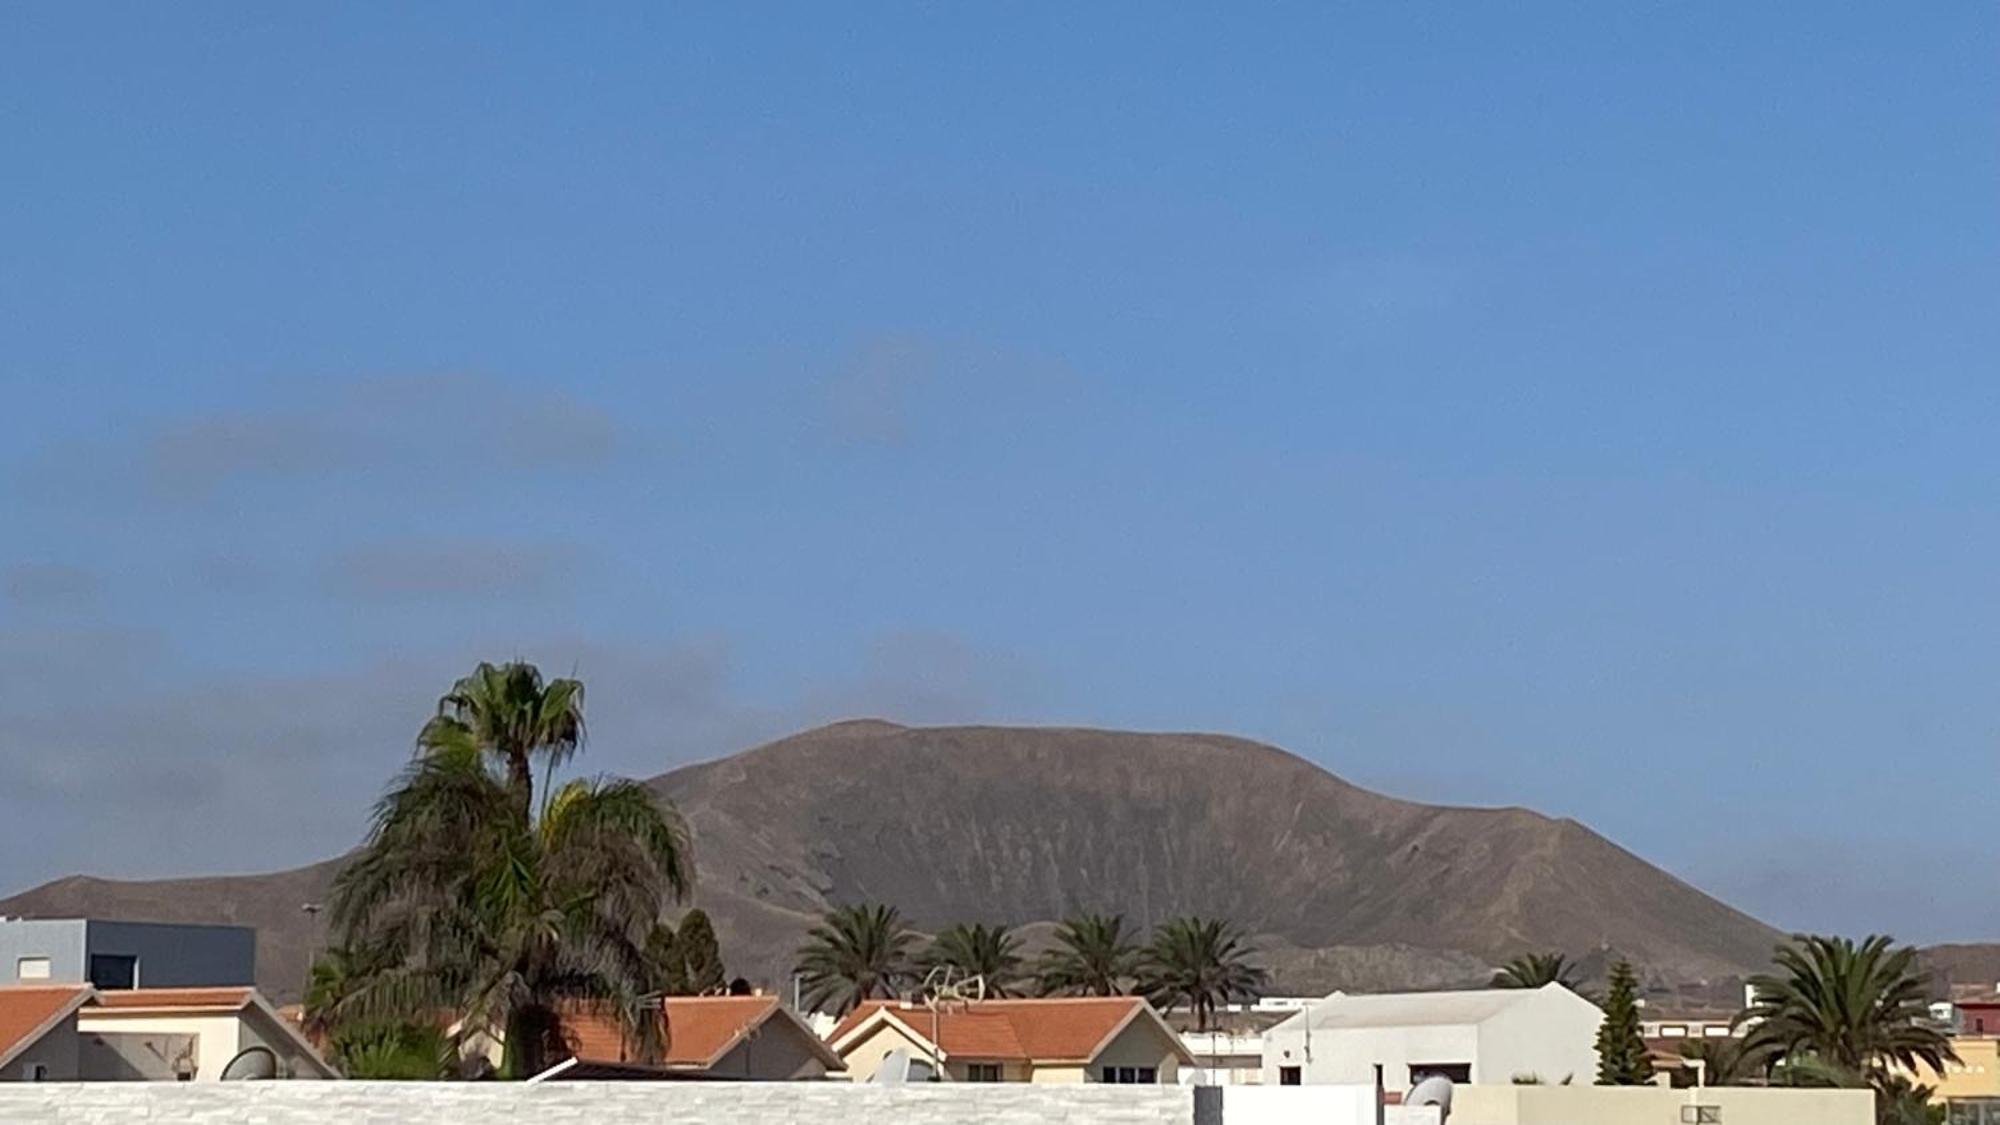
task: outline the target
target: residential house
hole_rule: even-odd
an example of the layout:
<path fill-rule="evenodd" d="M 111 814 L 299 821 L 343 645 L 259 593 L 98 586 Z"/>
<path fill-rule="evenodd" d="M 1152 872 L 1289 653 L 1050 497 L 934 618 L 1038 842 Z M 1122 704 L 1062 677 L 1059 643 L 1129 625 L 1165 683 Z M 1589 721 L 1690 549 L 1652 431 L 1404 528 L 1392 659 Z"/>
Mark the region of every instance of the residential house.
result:
<path fill-rule="evenodd" d="M 940 1080 L 967 1082 L 1177 1084 L 1181 1070 L 1195 1061 L 1181 1040 L 1144 999 L 1133 997 L 1081 998 L 994 999 L 933 1005 L 903 1001 L 865 1001 L 835 1025 L 827 1040 L 856 1082 L 873 1080 L 884 1059 L 899 1050 L 927 1071 L 935 1063 Z"/>
<path fill-rule="evenodd" d="M 1958 1061 L 1946 1064 L 1941 1073 L 1922 1066 L 1911 1076 L 1916 1082 L 1933 1087 L 1935 1099 L 1948 1105 L 1953 1125 L 2000 1125 L 2000 998 L 1988 987 L 1976 988 L 1954 987 L 1944 1023 Z"/>
<path fill-rule="evenodd" d="M 1305 1006 L 1306 1002 L 1279 1001 L 1274 1003 L 1232 1004 L 1211 1012 L 1207 1030 L 1198 1030 L 1195 1013 L 1178 1007 L 1163 1014 L 1169 1025 L 1175 1028 L 1194 1062 L 1180 1071 L 1180 1079 L 1183 1085 L 1233 1086 L 1262 1084 L 1264 1033 Z"/>
<path fill-rule="evenodd" d="M 1459 1084 L 1503 1084 L 1531 1079 L 1548 1084 L 1592 1081 L 1598 1063 L 1593 1039 L 1604 1016 L 1596 1006 L 1560 984 L 1535 989 L 1505 989 L 1361 995 L 1334 994 L 1311 1005 L 1267 1031 L 1264 1036 L 1263 1081 L 1268 1084 L 1357 1084 L 1374 1082 L 1376 1065 L 1383 1067 L 1383 1081 L 1392 1090 L 1406 1090 L 1424 1075 L 1442 1075 Z"/>
<path fill-rule="evenodd" d="M 276 1077 L 310 1079 L 340 1077 L 303 1035 L 253 988 L 172 988 L 96 991 L 76 1013 L 80 1078 L 87 1080 L 166 1080 L 215 1081 L 231 1061 L 255 1048 L 268 1053 Z"/>
<path fill-rule="evenodd" d="M 247 927 L 124 922 L 92 919 L 38 919 L 0 918 L 0 984 L 90 984 L 100 991 L 146 987 L 250 986 L 255 976 L 255 931 Z"/>
<path fill-rule="evenodd" d="M 33 985 L 0 985 L 0 1080 L 53 1081 L 218 1081 L 229 1063 L 248 1052 L 264 1055 L 271 1076 L 281 1078 L 333 1078 L 339 1076 L 285 1019 L 251 988 L 98 990 L 87 984 Z"/>
<path fill-rule="evenodd" d="M 777 1081 L 821 1079 L 842 1068 L 841 1060 L 806 1024 L 771 996 L 739 996 L 665 997 L 663 1003 L 665 1053 L 656 1061 L 648 1062 L 623 1024 L 608 1012 L 583 1010 L 565 1016 L 565 1028 L 575 1059 L 550 1075 L 568 1078 L 699 1078 Z"/>
<path fill-rule="evenodd" d="M 1640 1033 L 1657 1068 L 1663 1070 L 1677 1070 L 1688 1066 L 1683 1049 L 1692 1042 L 1734 1038 L 1741 1030 L 1734 1025 L 1735 1013 L 1714 1009 L 1658 1009 L 1645 1004 L 1640 1010 Z"/>
<path fill-rule="evenodd" d="M 87 985 L 0 985 L 0 1081 L 73 1081 L 79 1078 L 78 1061 L 79 1051 L 76 1014 L 93 992 Z"/>

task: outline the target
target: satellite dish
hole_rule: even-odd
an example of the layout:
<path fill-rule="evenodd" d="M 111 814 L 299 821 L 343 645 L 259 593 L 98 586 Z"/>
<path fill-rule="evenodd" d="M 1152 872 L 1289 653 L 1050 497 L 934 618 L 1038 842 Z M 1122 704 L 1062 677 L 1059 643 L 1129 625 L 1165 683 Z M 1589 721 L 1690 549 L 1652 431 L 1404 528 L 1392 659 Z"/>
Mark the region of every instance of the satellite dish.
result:
<path fill-rule="evenodd" d="M 907 1083 L 911 1062 L 907 1049 L 899 1047 L 885 1055 L 871 1079 L 871 1084 L 900 1085 Z"/>
<path fill-rule="evenodd" d="M 868 1081 L 873 1084 L 896 1085 L 928 1082 L 932 1080 L 933 1070 L 927 1061 L 912 1058 L 907 1049 L 897 1048 L 885 1055 L 874 1074 Z"/>
<path fill-rule="evenodd" d="M 1434 1106 L 1440 1108 L 1440 1120 L 1449 1118 L 1454 1088 L 1450 1078 L 1433 1074 L 1422 1077 L 1404 1098 L 1403 1104 L 1414 1106 Z"/>
<path fill-rule="evenodd" d="M 270 1047 L 254 1046 L 240 1052 L 227 1063 L 220 1074 L 220 1079 L 225 1081 L 248 1080 L 272 1080 L 280 1077 L 278 1059 Z"/>

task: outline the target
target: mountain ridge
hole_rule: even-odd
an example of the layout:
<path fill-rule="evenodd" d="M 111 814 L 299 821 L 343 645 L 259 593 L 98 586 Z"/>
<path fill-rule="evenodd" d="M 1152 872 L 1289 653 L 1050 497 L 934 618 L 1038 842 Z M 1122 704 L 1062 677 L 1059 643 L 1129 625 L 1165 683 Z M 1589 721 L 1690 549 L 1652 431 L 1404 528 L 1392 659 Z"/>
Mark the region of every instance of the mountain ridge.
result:
<path fill-rule="evenodd" d="M 919 930 L 970 920 L 1026 925 L 1084 910 L 1122 912 L 1141 927 L 1186 912 L 1226 916 L 1273 951 L 1279 985 L 1309 989 L 1477 983 L 1485 967 L 1525 950 L 1563 949 L 1577 956 L 1613 947 L 1667 982 L 1735 977 L 1764 965 L 1779 932 L 1663 871 L 1576 821 L 1519 807 L 1433 806 L 1371 792 L 1281 748 L 1225 734 L 1116 731 L 1082 727 L 913 726 L 858 718 L 811 729 L 717 759 L 678 767 L 645 783 L 680 809 L 689 826 L 699 878 L 695 901 L 712 915 L 732 970 L 777 986 L 788 978 L 791 953 L 813 918 L 836 902 L 893 902 Z M 126 882 L 71 875 L 0 901 L 0 913 L 232 921 L 259 927 L 259 981 L 276 997 L 297 996 L 324 919 L 302 908 L 323 902 L 340 858 L 272 874 Z"/>

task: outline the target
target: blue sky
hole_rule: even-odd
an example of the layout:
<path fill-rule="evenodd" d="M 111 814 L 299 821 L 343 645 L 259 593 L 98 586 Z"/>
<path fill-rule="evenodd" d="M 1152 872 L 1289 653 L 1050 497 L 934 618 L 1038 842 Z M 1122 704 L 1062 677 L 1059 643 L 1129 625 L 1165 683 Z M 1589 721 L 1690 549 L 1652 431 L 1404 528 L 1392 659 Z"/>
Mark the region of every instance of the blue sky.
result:
<path fill-rule="evenodd" d="M 2000 12 L 1991 5 L 1576 5 L 967 6 L 353 5 L 337 9 L 12 6 L 0 21 L 0 761 L 0 888 L 79 870 L 132 876 L 291 865 L 347 847 L 434 695 L 478 658 L 527 657 L 590 682 L 594 767 L 643 775 L 843 715 L 1220 730 L 1278 742 L 1353 780 L 1418 800 L 1528 805 L 1578 819 L 1775 924 L 1932 938 L 2000 938 L 2000 846 L 1987 829 L 2000 753 L 2000 453 Z"/>

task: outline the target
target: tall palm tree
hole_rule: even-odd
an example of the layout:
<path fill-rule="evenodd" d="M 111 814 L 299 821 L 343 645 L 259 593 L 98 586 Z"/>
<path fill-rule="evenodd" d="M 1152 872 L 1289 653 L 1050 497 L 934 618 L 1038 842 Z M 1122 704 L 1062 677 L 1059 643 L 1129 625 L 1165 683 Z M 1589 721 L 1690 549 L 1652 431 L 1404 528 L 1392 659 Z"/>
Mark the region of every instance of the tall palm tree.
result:
<path fill-rule="evenodd" d="M 1156 1007 L 1165 1009 L 1184 1003 L 1194 1012 L 1198 1031 L 1208 1031 L 1215 1007 L 1236 1000 L 1253 998 L 1266 982 L 1267 973 L 1253 962 L 1251 952 L 1241 934 L 1222 920 L 1189 916 L 1168 920 L 1156 929 L 1152 942 L 1140 957 L 1139 989 Z"/>
<path fill-rule="evenodd" d="M 1056 932 L 1057 946 L 1046 953 L 1035 968 L 1040 990 L 1045 995 L 1085 995 L 1110 996 L 1126 994 L 1138 968 L 1139 948 L 1126 930 L 1123 915 L 1085 914 L 1066 920 Z"/>
<path fill-rule="evenodd" d="M 522 661 L 497 665 L 482 662 L 471 675 L 461 678 L 439 701 L 437 713 L 418 733 L 419 752 L 433 753 L 445 750 L 475 750 L 504 769 L 508 786 L 524 814 L 530 806 L 534 787 L 533 772 L 538 760 L 546 774 L 575 756 L 585 740 L 582 682 L 572 679 L 544 680 L 538 668 Z"/>
<path fill-rule="evenodd" d="M 958 924 L 941 931 L 921 956 L 920 963 L 925 969 L 949 968 L 959 977 L 979 977 L 983 979 L 987 995 L 1003 997 L 1014 995 L 1015 985 L 1021 974 L 1020 940 L 1004 927 L 981 924 Z"/>
<path fill-rule="evenodd" d="M 518 767 L 538 755 L 549 766 L 567 756 L 581 737 L 580 688 L 558 680 L 532 699 L 525 688 L 542 682 L 531 666 L 483 667 L 445 699 L 464 696 L 464 712 L 441 715 L 426 727 L 419 756 L 377 806 L 367 842 L 335 880 L 331 914 L 338 946 L 364 952 L 369 969 L 325 1014 L 329 1020 L 376 1023 L 444 1010 L 458 1014 L 468 1032 L 504 1028 L 509 1072 L 524 1077 L 565 1052 L 565 1017 L 580 1005 L 606 1006 L 619 1013 L 643 1054 L 660 1049 L 661 1023 L 646 1007 L 657 980 L 645 948 L 662 911 L 688 894 L 694 876 L 687 838 L 678 817 L 637 783 L 617 779 L 575 780 L 554 789 L 535 810 L 533 772 Z M 516 709 L 512 720 L 499 721 L 493 687 Z"/>
<path fill-rule="evenodd" d="M 898 988 L 912 979 L 914 966 L 909 952 L 917 937 L 906 928 L 897 909 L 881 904 L 862 904 L 836 908 L 808 933 L 807 941 L 798 952 L 797 970 L 804 986 L 803 1001 L 807 1007 L 843 1015 L 865 999 L 895 998 Z"/>
<path fill-rule="evenodd" d="M 1928 1024 L 1926 977 L 1916 964 L 1916 949 L 1896 946 L 1887 935 L 1871 935 L 1858 944 L 1848 938 L 1800 935 L 1776 949 L 1775 972 L 1750 978 L 1755 1000 L 1738 1018 L 1738 1026 L 1747 1026 L 1750 1040 L 1788 1067 L 1807 1065 L 1861 1076 L 1878 1087 L 1896 1069 L 1913 1073 L 1921 1066 L 1940 1073 L 1946 1061 L 1958 1061 L 1946 1036 Z"/>
<path fill-rule="evenodd" d="M 1552 983 L 1561 984 L 1572 991 L 1579 991 L 1576 965 L 1560 952 L 1522 954 L 1509 961 L 1496 972 L 1490 987 L 1505 989 L 1537 989 Z"/>

